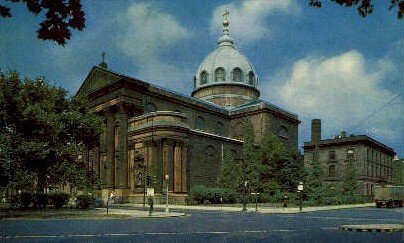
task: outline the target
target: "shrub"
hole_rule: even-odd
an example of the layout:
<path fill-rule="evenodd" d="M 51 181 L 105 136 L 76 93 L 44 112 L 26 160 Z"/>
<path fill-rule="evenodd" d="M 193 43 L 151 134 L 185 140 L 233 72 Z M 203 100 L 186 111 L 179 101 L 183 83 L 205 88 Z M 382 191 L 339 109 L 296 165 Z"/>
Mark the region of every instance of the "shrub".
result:
<path fill-rule="evenodd" d="M 65 193 L 51 193 L 53 194 L 49 194 L 48 196 L 50 203 L 51 204 L 52 204 L 55 209 L 59 209 L 63 207 L 67 202 L 69 198 L 69 195 Z"/>
<path fill-rule="evenodd" d="M 87 209 L 91 207 L 92 209 L 94 206 L 94 200 L 95 200 L 92 196 L 86 195 L 82 194 L 84 195 L 81 195 L 77 196 L 77 207 L 80 209 Z"/>
<path fill-rule="evenodd" d="M 189 195 L 191 199 L 192 200 L 196 201 L 197 204 L 203 204 L 203 203 L 206 199 L 207 187 L 202 185 L 203 186 L 196 186 L 192 188 L 191 189 Z"/>
<path fill-rule="evenodd" d="M 190 199 L 187 200 L 191 202 L 195 201 L 198 204 L 210 204 L 231 203 L 235 203 L 237 198 L 235 192 L 229 189 L 217 188 L 209 188 L 205 186 L 197 186 L 192 188 L 189 195 L 190 195 Z"/>
<path fill-rule="evenodd" d="M 48 194 L 42 193 L 37 193 L 34 195 L 35 201 L 34 199 L 35 204 L 35 207 L 37 207 L 41 209 L 44 208 L 46 208 L 48 201 Z"/>
<path fill-rule="evenodd" d="M 94 202 L 94 206 L 97 207 L 104 207 L 104 200 L 103 202 L 102 198 L 95 198 Z"/>
<path fill-rule="evenodd" d="M 31 193 L 27 192 L 22 192 L 20 195 L 20 206 L 24 208 L 28 208 L 31 204 L 33 200 L 32 200 L 33 198 Z"/>

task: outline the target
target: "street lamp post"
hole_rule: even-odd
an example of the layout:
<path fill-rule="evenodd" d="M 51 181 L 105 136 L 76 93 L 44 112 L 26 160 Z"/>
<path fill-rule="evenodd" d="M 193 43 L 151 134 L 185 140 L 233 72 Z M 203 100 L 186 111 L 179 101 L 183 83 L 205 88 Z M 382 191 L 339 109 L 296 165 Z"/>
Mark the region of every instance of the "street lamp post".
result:
<path fill-rule="evenodd" d="M 169 175 L 165 175 L 166 185 L 166 210 L 165 210 L 168 215 L 169 211 L 168 200 L 169 199 L 168 195 L 169 185 L 168 186 L 169 182 Z"/>
<path fill-rule="evenodd" d="M 246 204 L 246 192 L 248 181 L 244 181 L 243 192 L 243 205 L 242 212 L 243 212 L 247 211 Z"/>
<path fill-rule="evenodd" d="M 302 202 L 303 204 L 302 200 L 303 184 L 302 180 L 301 182 L 300 180 L 297 190 L 299 194 L 300 203 L 299 208 L 300 211 L 302 211 Z"/>

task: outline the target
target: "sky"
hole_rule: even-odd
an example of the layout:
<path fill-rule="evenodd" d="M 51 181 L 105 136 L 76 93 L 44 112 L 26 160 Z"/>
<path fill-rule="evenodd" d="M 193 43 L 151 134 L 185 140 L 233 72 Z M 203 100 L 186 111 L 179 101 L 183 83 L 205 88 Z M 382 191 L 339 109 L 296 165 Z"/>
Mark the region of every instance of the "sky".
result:
<path fill-rule="evenodd" d="M 396 9 L 388 10 L 388 0 L 374 0 L 374 13 L 365 18 L 360 17 L 354 8 L 344 8 L 325 0 L 321 9 L 309 7 L 306 0 L 252 0 L 230 1 L 177 0 L 165 1 L 144 1 L 103 0 L 99 1 L 82 1 L 86 17 L 86 28 L 82 31 L 72 31 L 72 37 L 63 48 L 53 42 L 36 39 L 36 31 L 39 27 L 40 18 L 27 11 L 23 4 L 11 4 L 13 17 L 8 19 L 0 19 L 0 69 L 4 72 L 15 70 L 25 77 L 34 78 L 43 77 L 50 83 L 65 88 L 73 96 L 93 66 L 100 63 L 103 50 L 110 70 L 139 79 L 188 95 L 192 92 L 193 78 L 200 63 L 215 47 L 221 32 L 222 13 L 226 8 L 229 12 L 230 33 L 239 51 L 248 57 L 257 72 L 262 99 L 298 115 L 301 122 L 299 129 L 299 148 L 310 139 L 310 120 L 316 118 L 322 119 L 322 139 L 331 138 L 343 131 L 349 134 L 366 134 L 393 148 L 400 158 L 404 158 L 404 118 L 403 114 L 404 88 L 403 72 L 404 40 L 403 20 L 397 20 Z"/>

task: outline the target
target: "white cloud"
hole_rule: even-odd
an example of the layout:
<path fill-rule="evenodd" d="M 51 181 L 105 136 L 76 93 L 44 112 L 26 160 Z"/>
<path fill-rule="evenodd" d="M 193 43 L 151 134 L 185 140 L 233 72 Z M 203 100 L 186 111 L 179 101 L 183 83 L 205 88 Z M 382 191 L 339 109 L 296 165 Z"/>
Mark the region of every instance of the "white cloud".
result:
<path fill-rule="evenodd" d="M 282 14 L 286 13 L 290 14 L 297 13 L 298 11 L 297 3 L 293 0 L 245 0 L 240 5 L 230 4 L 222 5 L 214 9 L 211 24 L 211 32 L 216 36 L 220 33 L 223 20 L 222 14 L 226 8 L 230 13 L 230 17 L 229 18 L 231 34 L 236 38 L 241 45 L 259 40 L 265 38 L 269 38 L 271 31 L 271 25 L 266 23 L 267 18 L 272 14 L 282 13 Z"/>
<path fill-rule="evenodd" d="M 150 2 L 144 2 L 140 3 L 135 3 L 130 6 L 125 13 L 118 18 L 119 27 L 125 29 L 116 37 L 116 45 L 125 55 L 131 58 L 136 67 L 139 71 L 138 76 L 147 81 L 174 88 L 178 81 L 186 81 L 192 83 L 192 80 L 186 80 L 187 76 L 192 77 L 192 75 L 184 75 L 189 72 L 180 68 L 176 65 L 172 65 L 164 62 L 160 55 L 176 45 L 192 37 L 192 33 L 179 23 L 174 16 L 168 14 L 162 11 L 157 4 Z"/>
<path fill-rule="evenodd" d="M 189 31 L 184 27 L 172 16 L 161 11 L 157 5 L 151 2 L 145 2 L 141 3 L 133 3 L 119 20 L 125 27 L 125 33 L 118 37 L 118 44 L 120 48 L 124 50 L 127 55 L 131 55 L 137 58 L 147 58 L 155 55 L 163 48 L 167 48 L 182 40 L 188 39 L 191 35 Z"/>
<path fill-rule="evenodd" d="M 400 122 L 404 122 L 402 114 L 398 112 L 398 107 L 392 104 L 388 106 L 384 105 L 398 94 L 381 87 L 381 82 L 390 76 L 395 67 L 391 61 L 383 59 L 373 63 L 368 62 L 362 54 L 355 50 L 331 57 L 309 57 L 296 61 L 291 67 L 279 72 L 271 82 L 265 82 L 261 93 L 272 98 L 298 114 L 303 121 L 302 128 L 304 133 L 310 126 L 310 119 L 321 117 L 325 138 L 344 130 L 354 133 L 363 133 L 393 141 L 399 139 L 400 135 L 398 131 Z"/>

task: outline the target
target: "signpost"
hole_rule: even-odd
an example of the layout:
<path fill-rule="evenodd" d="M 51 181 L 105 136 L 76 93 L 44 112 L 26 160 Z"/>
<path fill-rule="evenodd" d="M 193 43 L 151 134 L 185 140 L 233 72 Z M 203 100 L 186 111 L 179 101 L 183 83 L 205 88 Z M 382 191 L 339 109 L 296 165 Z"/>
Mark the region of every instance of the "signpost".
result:
<path fill-rule="evenodd" d="M 255 195 L 255 212 L 258 212 L 258 197 L 260 193 L 256 193 L 254 192 L 252 193 L 251 194 L 251 195 Z"/>
<path fill-rule="evenodd" d="M 169 184 L 169 175 L 165 175 L 166 187 L 166 211 L 167 215 L 169 213 L 168 200 Z"/>
<path fill-rule="evenodd" d="M 148 203 L 149 205 L 149 216 L 151 216 L 153 211 L 154 199 L 153 201 L 154 195 L 154 188 L 147 188 Z"/>
<path fill-rule="evenodd" d="M 297 188 L 298 194 L 299 192 L 299 197 L 300 201 L 299 210 L 302 211 L 302 197 L 303 187 L 303 183 L 304 182 L 300 181 L 298 186 Z"/>
<path fill-rule="evenodd" d="M 247 187 L 248 181 L 244 181 L 243 194 L 243 205 L 242 212 L 243 212 L 247 211 L 246 204 L 246 199 Z"/>
<path fill-rule="evenodd" d="M 107 200 L 107 215 L 109 212 L 109 204 L 110 200 L 113 200 L 116 196 L 115 192 L 113 191 L 111 191 L 110 195 Z"/>

